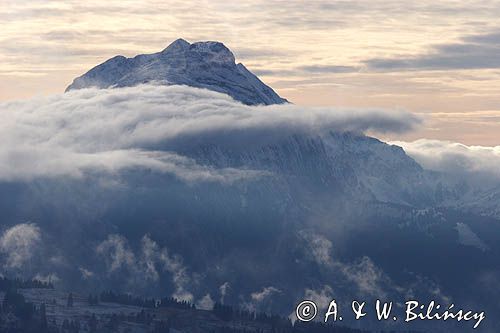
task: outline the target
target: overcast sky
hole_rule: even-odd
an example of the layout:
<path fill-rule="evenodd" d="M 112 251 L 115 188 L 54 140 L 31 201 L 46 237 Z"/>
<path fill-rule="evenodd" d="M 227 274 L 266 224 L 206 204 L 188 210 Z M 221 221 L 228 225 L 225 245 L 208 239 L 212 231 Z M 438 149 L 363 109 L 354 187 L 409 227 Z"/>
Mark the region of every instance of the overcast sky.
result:
<path fill-rule="evenodd" d="M 500 1 L 419 1 L 414 3 L 402 1 L 279 1 L 259 0 L 236 2 L 211 0 L 207 1 L 40 1 L 28 0 L 20 1 L 0 0 L 0 100 L 9 100 L 62 92 L 72 79 L 116 54 L 128 56 L 159 51 L 180 36 L 190 41 L 219 40 L 235 52 L 236 58 L 270 85 L 282 96 L 299 105 L 401 109 L 424 114 L 428 120 L 420 131 L 389 138 L 406 140 L 419 138 L 438 139 L 493 146 L 500 143 Z"/>

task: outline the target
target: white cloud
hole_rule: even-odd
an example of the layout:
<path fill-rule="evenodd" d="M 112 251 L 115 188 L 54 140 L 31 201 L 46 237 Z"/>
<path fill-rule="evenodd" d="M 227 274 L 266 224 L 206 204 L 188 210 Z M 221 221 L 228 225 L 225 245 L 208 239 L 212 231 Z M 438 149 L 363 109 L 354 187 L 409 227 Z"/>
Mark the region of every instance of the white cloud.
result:
<path fill-rule="evenodd" d="M 220 303 L 223 304 L 226 296 L 230 288 L 230 286 L 229 282 L 225 282 L 219 287 L 220 297 Z"/>
<path fill-rule="evenodd" d="M 262 302 L 262 301 L 270 296 L 275 293 L 279 293 L 282 292 L 278 289 L 274 287 L 270 286 L 271 287 L 266 287 L 261 290 L 262 291 L 255 292 L 251 294 L 251 299 L 256 302 Z"/>
<path fill-rule="evenodd" d="M 193 294 L 187 290 L 188 286 L 191 282 L 191 278 L 187 271 L 187 269 L 184 265 L 181 257 L 177 255 L 171 255 L 166 248 L 160 248 L 149 236 L 145 235 L 142 240 L 143 244 L 143 255 L 146 260 L 153 260 L 161 264 L 163 269 L 171 274 L 175 290 L 172 296 L 177 299 L 183 301 L 193 302 L 194 298 Z M 148 266 L 154 268 L 154 263 L 152 262 Z"/>
<path fill-rule="evenodd" d="M 96 251 L 104 260 L 106 263 L 108 274 L 112 274 L 122 269 L 127 270 L 130 284 L 135 286 L 149 282 L 156 282 L 160 280 L 159 277 L 160 271 L 165 271 L 171 273 L 174 290 L 172 297 L 184 301 L 193 302 L 194 298 L 193 294 L 187 289 L 192 280 L 190 275 L 189 275 L 181 257 L 177 255 L 171 255 L 165 247 L 161 248 L 147 235 L 142 237 L 140 250 L 134 252 L 131 248 L 127 240 L 121 235 L 112 234 L 97 246 Z M 89 277 L 86 270 L 80 269 L 84 278 Z"/>
<path fill-rule="evenodd" d="M 207 294 L 197 302 L 196 303 L 196 308 L 204 310 L 212 310 L 214 306 L 215 302 L 212 299 L 210 295 L 211 294 Z"/>
<path fill-rule="evenodd" d="M 108 238 L 97 246 L 96 250 L 98 254 L 104 257 L 107 263 L 108 272 L 111 273 L 123 267 L 127 268 L 135 268 L 135 264 L 136 260 L 134 254 L 128 245 L 128 241 L 122 236 L 113 234 L 108 236 Z"/>
<path fill-rule="evenodd" d="M 378 296 L 385 296 L 387 290 L 396 288 L 385 272 L 380 268 L 368 257 L 364 256 L 350 263 L 341 261 L 332 257 L 332 242 L 324 236 L 315 233 L 308 230 L 303 230 L 299 233 L 305 243 L 304 245 L 307 253 L 311 254 L 313 260 L 324 269 L 329 269 L 331 273 L 340 273 L 342 278 L 352 283 L 363 295 Z"/>
<path fill-rule="evenodd" d="M 86 280 L 87 280 L 93 277 L 94 275 L 95 274 L 91 271 L 83 267 L 80 267 L 79 270 L 81 273 L 83 279 Z"/>
<path fill-rule="evenodd" d="M 354 283 L 359 290 L 361 292 L 368 295 L 380 297 L 385 297 L 387 287 L 395 287 L 392 283 L 389 278 L 380 268 L 376 266 L 370 258 L 365 256 L 356 262 L 349 264 L 342 264 L 338 266 L 347 279 Z"/>
<path fill-rule="evenodd" d="M 445 141 L 421 139 L 413 142 L 404 142 L 398 141 L 390 143 L 401 146 L 406 152 L 426 169 L 443 172 L 460 177 L 463 179 L 469 178 L 464 176 L 472 176 L 477 179 L 486 179 L 490 182 L 492 177 L 496 180 L 500 180 L 500 146 L 493 147 L 477 146 L 468 146 L 463 144 Z"/>
<path fill-rule="evenodd" d="M 6 230 L 0 238 L 0 253 L 3 253 L 6 257 L 6 266 L 12 268 L 21 268 L 25 263 L 31 259 L 41 239 L 40 230 L 35 224 L 18 224 Z"/>
<path fill-rule="evenodd" d="M 281 293 L 282 291 L 272 286 L 268 286 L 270 287 L 265 287 L 258 291 L 256 291 L 250 294 L 250 300 L 242 302 L 240 306 L 248 311 L 252 312 L 256 312 L 262 305 L 272 300 L 273 295 Z"/>
<path fill-rule="evenodd" d="M 172 174 L 185 181 L 233 181 L 243 178 L 260 176 L 264 173 L 254 170 L 216 169 L 200 165 L 190 159 L 175 153 L 193 144 L 210 143 L 233 145 L 241 147 L 297 133 L 318 133 L 329 130 L 356 131 L 406 131 L 419 123 L 419 119 L 409 113 L 379 110 L 307 108 L 292 105 L 256 106 L 245 106 L 222 94 L 184 86 L 161 86 L 143 85 L 137 87 L 103 90 L 92 89 L 73 91 L 69 93 L 14 102 L 0 103 L 0 180 L 29 180 L 36 177 L 52 177 L 63 176 L 80 177 L 91 171 L 101 171 L 112 173 L 131 168 L 142 168 Z"/>
<path fill-rule="evenodd" d="M 332 242 L 325 237 L 308 231 L 303 230 L 299 234 L 305 241 L 310 249 L 307 253 L 311 253 L 313 257 L 317 264 L 325 266 L 330 266 L 334 263 L 331 256 Z"/>

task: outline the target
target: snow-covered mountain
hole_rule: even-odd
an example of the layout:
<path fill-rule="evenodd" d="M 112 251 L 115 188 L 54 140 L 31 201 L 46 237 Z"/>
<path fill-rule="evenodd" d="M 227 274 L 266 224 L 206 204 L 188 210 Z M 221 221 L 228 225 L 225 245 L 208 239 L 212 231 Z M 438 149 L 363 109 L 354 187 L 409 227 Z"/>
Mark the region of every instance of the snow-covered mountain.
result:
<path fill-rule="evenodd" d="M 148 167 L 116 169 L 110 174 L 99 169 L 82 178 L 44 178 L 35 182 L 0 183 L 2 218 L 13 226 L 8 231 L 15 236 L 25 229 L 31 230 L 35 241 L 41 237 L 44 241 L 43 251 L 26 261 L 29 273 L 61 277 L 63 286 L 73 289 L 111 288 L 126 292 L 161 293 L 196 301 L 209 298 L 253 309 L 288 315 L 296 302 L 305 297 L 334 297 L 349 302 L 353 299 L 436 299 L 498 312 L 497 291 L 490 286 L 500 280 L 498 267 L 499 201 L 500 187 L 475 188 L 464 179 L 425 170 L 401 148 L 344 128 L 316 130 L 297 130 L 280 126 L 249 128 L 245 126 L 225 127 L 179 134 L 175 138 L 163 135 L 174 127 L 158 126 L 170 119 L 164 116 L 152 119 L 157 127 L 143 126 L 148 120 L 137 111 L 138 121 L 118 125 L 116 132 L 126 138 L 135 137 L 137 141 L 112 136 L 112 148 L 132 148 L 161 157 L 164 152 L 184 163 L 165 165 L 168 170 L 191 166 L 190 170 L 216 175 L 221 171 L 249 175 L 232 181 L 192 181 Z M 67 89 L 127 87 L 149 82 L 172 85 L 181 84 L 222 92 L 246 104 L 273 104 L 286 102 L 240 64 L 235 64 L 234 56 L 223 44 L 216 42 L 189 43 L 178 39 L 162 52 L 128 58 L 118 56 L 94 68 L 73 82 Z M 90 133 L 79 133 L 76 138 L 107 147 L 102 132 L 114 132 L 94 121 Z M 230 103 L 232 112 L 241 112 L 246 109 L 279 112 L 284 107 L 250 108 L 223 97 L 223 103 Z M 153 114 L 167 106 L 165 100 L 154 110 L 137 95 L 133 110 L 147 109 Z M 98 109 L 107 104 L 107 121 L 123 115 L 127 103 L 121 103 L 118 113 L 109 113 L 114 107 L 99 100 Z M 195 105 L 207 105 L 197 88 L 183 88 L 197 91 Z M 175 105 L 175 119 L 191 107 Z M 151 128 L 158 129 L 158 136 L 143 136 Z M 245 118 L 244 114 L 228 122 L 232 124 Z M 107 90 L 114 94 L 132 88 Z M 35 221 L 15 227 L 16 221 Z M 476 286 L 473 294 L 463 284 Z M 179 98 L 180 103 L 188 103 L 189 99 Z M 145 87 L 149 89 L 178 87 Z M 83 117 L 89 116 L 84 107 Z"/>
<path fill-rule="evenodd" d="M 314 192 L 324 192 L 360 201 L 369 201 L 419 207 L 435 200 L 435 186 L 426 171 L 399 147 L 394 145 L 389 145 L 376 139 L 364 135 L 346 132 L 331 132 L 323 135 L 296 135 L 267 143 L 242 146 L 235 146 L 200 144 L 176 152 L 194 159 L 200 164 L 218 168 L 246 168 L 256 170 L 263 170 L 283 179 L 288 183 L 300 183 L 300 187 L 308 187 Z"/>
<path fill-rule="evenodd" d="M 72 84 L 67 87 L 66 91 L 91 87 L 103 88 L 133 86 L 143 83 L 152 82 L 163 84 L 175 84 L 203 88 L 227 94 L 244 104 L 251 105 L 265 104 L 264 105 L 287 103 L 287 100 L 282 98 L 253 74 L 241 63 L 236 64 L 234 55 L 223 43 L 213 41 L 190 43 L 182 39 L 178 39 L 161 52 L 150 54 L 141 54 L 129 59 L 123 56 L 116 56 L 93 68 L 83 75 L 75 79 Z"/>

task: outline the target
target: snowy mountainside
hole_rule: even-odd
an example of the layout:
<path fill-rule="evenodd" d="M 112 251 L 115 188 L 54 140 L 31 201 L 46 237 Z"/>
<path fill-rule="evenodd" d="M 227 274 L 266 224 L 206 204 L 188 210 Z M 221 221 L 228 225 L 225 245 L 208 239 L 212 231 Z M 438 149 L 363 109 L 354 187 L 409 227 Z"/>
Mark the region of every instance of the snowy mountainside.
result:
<path fill-rule="evenodd" d="M 116 56 L 93 68 L 83 75 L 75 79 L 72 84 L 67 87 L 66 91 L 92 87 L 104 88 L 133 86 L 144 83 L 187 85 L 194 87 L 203 88 L 227 94 L 236 100 L 249 105 L 268 104 L 281 104 L 287 102 L 254 75 L 241 63 L 236 64 L 234 55 L 224 44 L 214 41 L 190 43 L 182 39 L 178 39 L 161 52 L 150 54 L 141 54 L 129 59 L 123 56 Z"/>
<path fill-rule="evenodd" d="M 345 195 L 358 201 L 375 201 L 413 206 L 421 206 L 433 200 L 434 189 L 426 172 L 398 146 L 392 146 L 373 138 L 359 134 L 330 132 L 324 135 L 295 135 L 279 141 L 245 148 L 227 147 L 223 145 L 198 145 L 178 152 L 194 159 L 199 163 L 219 168 L 238 167 L 268 171 L 280 177 L 286 177 L 288 181 L 299 182 L 306 186 L 311 186 L 318 190 Z"/>

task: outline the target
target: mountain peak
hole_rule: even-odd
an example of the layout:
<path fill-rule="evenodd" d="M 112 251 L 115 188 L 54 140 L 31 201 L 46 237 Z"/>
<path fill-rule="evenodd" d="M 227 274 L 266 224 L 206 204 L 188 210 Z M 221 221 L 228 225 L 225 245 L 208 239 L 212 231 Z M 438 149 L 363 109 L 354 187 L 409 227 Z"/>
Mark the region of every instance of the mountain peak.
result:
<path fill-rule="evenodd" d="M 187 49 L 191 44 L 185 40 L 181 38 L 179 38 L 173 42 L 166 48 L 162 51 L 162 53 L 176 51 L 181 51 Z"/>
<path fill-rule="evenodd" d="M 132 86 L 144 83 L 152 82 L 171 85 L 176 84 L 203 88 L 227 94 L 236 100 L 249 105 L 265 104 L 263 105 L 287 103 L 287 100 L 282 98 L 241 64 L 236 65 L 234 54 L 223 43 L 215 41 L 207 41 L 190 43 L 180 38 L 171 43 L 168 47 L 158 53 L 138 55 L 132 58 L 115 57 L 93 68 L 83 75 L 75 79 L 66 91 L 91 87 L 104 88 Z"/>
<path fill-rule="evenodd" d="M 223 43 L 214 41 L 208 41 L 206 42 L 197 42 L 190 45 L 190 50 L 197 53 L 207 61 L 221 63 L 235 64 L 235 58 L 233 54 Z"/>

